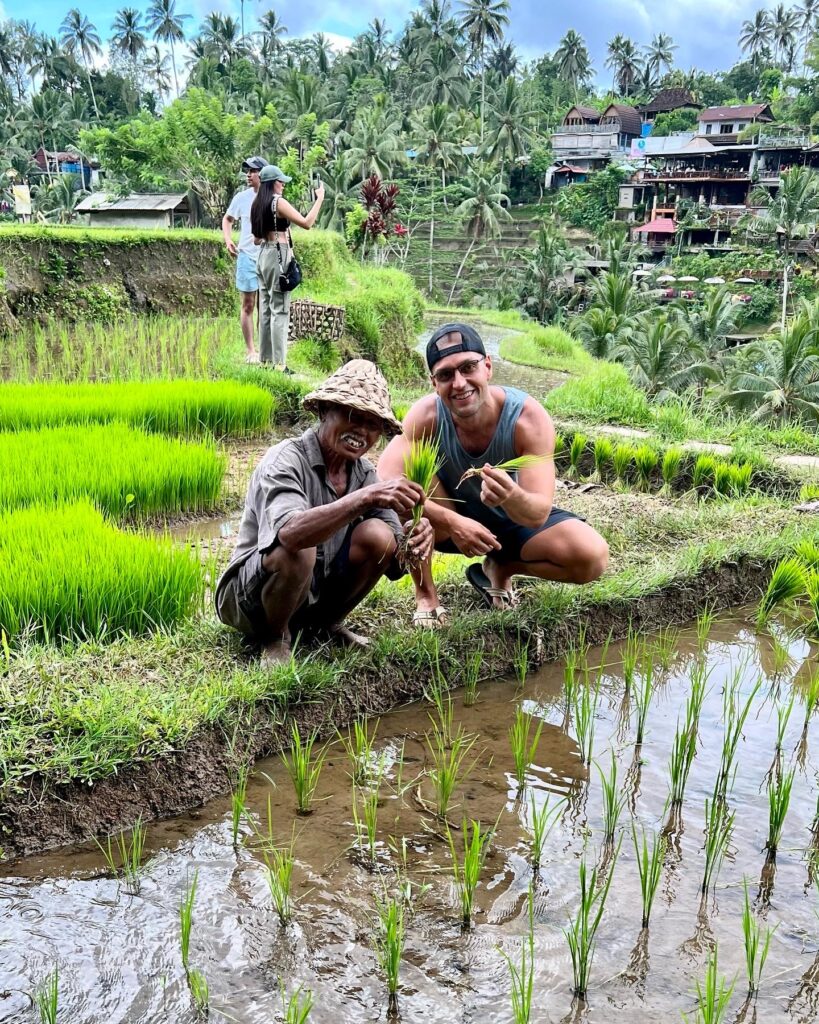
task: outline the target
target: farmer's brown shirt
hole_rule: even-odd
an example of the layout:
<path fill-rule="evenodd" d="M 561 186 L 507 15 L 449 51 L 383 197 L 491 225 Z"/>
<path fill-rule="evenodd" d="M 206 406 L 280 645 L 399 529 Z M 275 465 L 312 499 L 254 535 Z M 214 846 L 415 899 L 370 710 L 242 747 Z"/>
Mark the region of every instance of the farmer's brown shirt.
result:
<path fill-rule="evenodd" d="M 330 480 L 315 429 L 311 427 L 299 437 L 285 440 L 269 448 L 252 475 L 247 494 L 236 546 L 230 562 L 217 586 L 217 598 L 224 585 L 254 551 L 265 552 L 276 545 L 279 532 L 293 517 L 305 511 L 332 503 L 340 498 Z M 327 575 L 331 563 L 343 545 L 347 532 L 363 519 L 377 518 L 386 522 L 398 539 L 404 535 L 397 514 L 389 509 L 373 508 L 318 545 L 314 583 Z M 350 462 L 350 477 L 347 494 L 378 482 L 374 467 L 366 457 Z M 314 601 L 317 595 L 312 591 L 309 600 Z"/>

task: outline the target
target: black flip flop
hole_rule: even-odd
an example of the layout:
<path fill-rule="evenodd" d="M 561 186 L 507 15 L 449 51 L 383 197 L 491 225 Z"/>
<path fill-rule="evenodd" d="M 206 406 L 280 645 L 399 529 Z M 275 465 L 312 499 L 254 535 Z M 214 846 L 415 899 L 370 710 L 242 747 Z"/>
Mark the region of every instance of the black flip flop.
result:
<path fill-rule="evenodd" d="M 496 611 L 505 610 L 514 606 L 514 592 L 509 590 L 500 590 L 493 587 L 481 564 L 476 562 L 468 565 L 465 574 L 468 581 L 478 594 L 482 603 L 486 607 Z M 497 597 L 506 603 L 501 609 L 493 603 L 493 598 Z"/>

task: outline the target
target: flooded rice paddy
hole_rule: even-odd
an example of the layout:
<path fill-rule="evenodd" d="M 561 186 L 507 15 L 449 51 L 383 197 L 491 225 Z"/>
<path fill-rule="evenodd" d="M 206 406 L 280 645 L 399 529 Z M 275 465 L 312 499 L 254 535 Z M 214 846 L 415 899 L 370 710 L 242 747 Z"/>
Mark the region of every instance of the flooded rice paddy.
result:
<path fill-rule="evenodd" d="M 281 987 L 313 992 L 312 1022 L 369 1022 L 389 1019 L 386 986 L 373 949 L 376 897 L 411 890 L 396 1017 L 403 1022 L 512 1022 L 508 960 L 518 964 L 528 931 L 527 896 L 533 892 L 534 965 L 532 1021 L 680 1021 L 682 1011 L 694 1017 L 694 989 L 716 944 L 720 972 L 737 981 L 725 1021 L 805 1022 L 819 1017 L 819 892 L 809 876 L 819 761 L 819 721 L 805 724 L 805 698 L 818 653 L 800 639 L 759 637 L 743 619 L 716 621 L 704 646 L 693 628 L 662 638 L 653 660 L 653 689 L 642 747 L 634 750 L 640 670 L 625 690 L 622 645 L 587 652 L 592 681 L 603 656 L 592 756 L 607 774 L 614 752 L 623 804 L 616 836 L 623 836 L 600 926 L 586 1002 L 573 1000 L 571 963 L 564 930 L 578 909 L 578 865 L 613 858 L 603 842 L 603 789 L 599 770 L 583 766 L 577 742 L 577 721 L 564 700 L 564 665 L 551 665 L 528 677 L 522 690 L 513 682 L 481 680 L 477 704 L 464 708 L 462 691 L 454 691 L 454 722 L 476 738 L 464 762 L 471 770 L 455 791 L 449 813 L 456 851 L 462 850 L 461 815 L 497 828 L 477 886 L 472 928 L 462 929 L 446 829 L 434 814 L 428 745 L 430 704 L 415 704 L 380 719 L 370 768 L 381 775 L 374 867 L 356 842 L 349 757 L 340 742 L 329 749 L 309 816 L 296 815 L 293 787 L 280 758 L 257 764 L 247 788 L 247 813 L 236 849 L 231 842 L 231 799 L 216 800 L 194 815 L 149 826 L 138 896 L 109 874 L 95 845 L 8 865 L 0 882 L 0 1022 L 22 1024 L 40 1020 L 31 995 L 56 964 L 59 970 L 59 1020 L 79 1024 L 186 1024 L 197 1019 L 181 962 L 179 904 L 197 871 L 189 964 L 208 978 L 211 1020 L 261 1024 L 283 1019 Z M 701 664 L 707 679 L 694 758 L 677 827 L 669 839 L 649 930 L 641 930 L 640 885 L 630 829 L 661 830 L 668 819 L 669 758 L 677 724 Z M 733 833 L 713 893 L 702 901 L 704 808 L 720 769 L 727 690 L 737 709 L 754 693 L 728 784 L 728 806 L 735 814 Z M 267 829 L 268 805 L 275 839 L 286 845 L 295 829 L 294 910 L 289 926 L 278 922 L 254 831 Z M 782 773 L 794 772 L 793 790 L 775 863 L 765 866 L 769 811 L 767 787 L 780 717 L 793 692 L 798 697 L 784 731 Z M 774 930 L 757 1000 L 747 1003 L 742 922 L 745 878 L 756 918 Z M 544 726 L 522 798 L 517 791 L 508 731 L 519 704 Z M 545 845 L 539 874 L 531 869 L 531 807 L 566 800 Z"/>

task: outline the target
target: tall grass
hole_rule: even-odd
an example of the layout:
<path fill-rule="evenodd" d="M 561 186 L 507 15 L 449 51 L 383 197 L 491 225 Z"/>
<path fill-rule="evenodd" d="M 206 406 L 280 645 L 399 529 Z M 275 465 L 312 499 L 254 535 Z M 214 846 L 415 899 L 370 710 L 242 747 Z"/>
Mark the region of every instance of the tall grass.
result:
<path fill-rule="evenodd" d="M 202 570 L 196 556 L 165 541 L 121 532 L 110 524 L 87 502 L 48 508 L 37 506 L 0 514 L 0 628 L 12 643 L 25 634 L 52 641 L 112 638 L 124 633 L 145 633 L 176 624 L 192 613 L 202 595 Z"/>
<path fill-rule="evenodd" d="M 596 865 L 589 876 L 585 856 L 579 863 L 579 891 L 580 903 L 575 917 L 564 931 L 569 947 L 573 972 L 573 991 L 575 996 L 582 998 L 586 997 L 595 948 L 597 934 L 608 896 L 619 851 L 619 847 L 602 878 L 599 874 L 599 869 Z"/>
<path fill-rule="evenodd" d="M 0 433 L 0 511 L 34 504 L 87 498 L 115 518 L 200 511 L 213 507 L 219 499 L 227 459 L 210 442 L 193 443 L 150 435 L 121 424 L 103 426 L 73 426 L 14 433 Z"/>
<path fill-rule="evenodd" d="M 0 384 L 0 430 L 15 431 L 73 424 L 86 425 L 120 422 L 152 432 L 180 435 L 248 436 L 261 434 L 269 428 L 273 406 L 272 396 L 259 388 L 227 381 L 204 381 L 178 380 L 101 384 L 89 383 L 67 384 Z"/>
<path fill-rule="evenodd" d="M 452 869 L 460 905 L 462 927 L 468 929 L 471 925 L 475 893 L 494 831 L 490 828 L 482 830 L 480 821 L 468 821 L 464 820 L 462 829 L 463 845 L 463 857 L 459 858 L 451 830 L 448 828 L 448 839 L 452 862 Z"/>
<path fill-rule="evenodd" d="M 524 712 L 519 703 L 515 712 L 515 718 L 509 729 L 509 739 L 513 757 L 515 777 L 519 791 L 524 787 L 526 775 L 530 768 L 535 756 L 544 724 L 543 720 L 538 720 L 533 736 L 530 737 L 533 720 L 531 715 Z"/>
<path fill-rule="evenodd" d="M 291 726 L 291 751 L 280 755 L 294 786 L 298 814 L 305 815 L 310 813 L 313 798 L 328 749 L 326 745 L 314 755 L 313 750 L 319 733 L 316 729 L 302 738 L 298 724 L 294 719 Z"/>

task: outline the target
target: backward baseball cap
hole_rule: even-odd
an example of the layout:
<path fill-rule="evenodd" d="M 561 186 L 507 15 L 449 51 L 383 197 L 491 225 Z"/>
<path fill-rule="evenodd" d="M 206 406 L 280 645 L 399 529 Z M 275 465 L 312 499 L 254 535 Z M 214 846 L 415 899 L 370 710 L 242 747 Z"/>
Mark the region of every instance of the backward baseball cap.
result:
<path fill-rule="evenodd" d="M 426 349 L 426 357 L 428 366 L 431 371 L 437 362 L 451 355 L 461 352 L 472 352 L 486 355 L 485 348 L 481 338 L 475 329 L 465 323 L 449 323 L 438 328 L 429 339 Z"/>
<path fill-rule="evenodd" d="M 268 161 L 260 156 L 251 156 L 242 161 L 242 171 L 259 171 L 263 168 L 268 165 Z"/>

